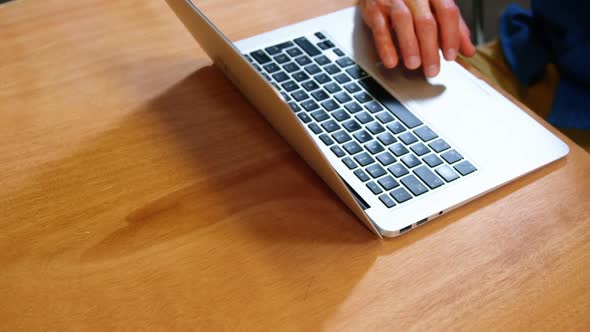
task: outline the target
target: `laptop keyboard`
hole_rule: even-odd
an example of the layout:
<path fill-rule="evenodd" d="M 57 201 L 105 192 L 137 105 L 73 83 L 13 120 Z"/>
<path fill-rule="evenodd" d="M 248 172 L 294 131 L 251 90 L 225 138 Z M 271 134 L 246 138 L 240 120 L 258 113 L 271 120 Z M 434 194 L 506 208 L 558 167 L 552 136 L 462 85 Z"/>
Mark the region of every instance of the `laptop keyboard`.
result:
<path fill-rule="evenodd" d="M 252 52 L 244 55 L 264 77 L 278 90 L 302 123 L 310 129 L 332 152 L 389 209 L 476 171 L 475 167 L 455 149 L 399 102 L 321 32 L 314 35 L 320 41 L 314 44 L 307 37 L 302 37 Z"/>

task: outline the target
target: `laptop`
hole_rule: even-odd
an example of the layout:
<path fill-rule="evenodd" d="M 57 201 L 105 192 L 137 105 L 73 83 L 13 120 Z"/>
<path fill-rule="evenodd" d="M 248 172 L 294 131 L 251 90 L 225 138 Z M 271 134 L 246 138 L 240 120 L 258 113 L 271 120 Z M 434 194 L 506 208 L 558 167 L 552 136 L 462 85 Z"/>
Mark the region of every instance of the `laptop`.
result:
<path fill-rule="evenodd" d="M 369 229 L 380 237 L 394 237 L 420 226 L 498 187 L 565 156 L 569 151 L 568 146 L 494 89 L 455 62 L 442 62 L 439 76 L 427 79 L 420 73 L 402 69 L 388 70 L 378 60 L 370 33 L 363 23 L 359 9 L 353 7 L 284 27 L 233 43 L 200 11 L 195 2 L 190 0 L 167 0 L 170 7 L 213 61 L 278 132 L 322 178 Z"/>

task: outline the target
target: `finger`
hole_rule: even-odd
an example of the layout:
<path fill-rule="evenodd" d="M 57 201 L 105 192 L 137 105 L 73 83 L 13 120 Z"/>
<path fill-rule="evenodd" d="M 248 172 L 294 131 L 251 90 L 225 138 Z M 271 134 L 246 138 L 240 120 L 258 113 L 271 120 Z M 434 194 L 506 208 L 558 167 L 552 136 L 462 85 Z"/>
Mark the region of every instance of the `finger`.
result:
<path fill-rule="evenodd" d="M 391 32 L 391 28 L 389 20 L 380 6 L 372 2 L 367 4 L 365 15 L 365 20 L 371 29 L 379 56 L 386 68 L 394 68 L 398 63 L 398 55 L 393 43 Z"/>
<path fill-rule="evenodd" d="M 391 6 L 391 22 L 397 38 L 397 42 L 406 68 L 411 69 L 416 69 L 421 65 L 420 50 L 414 27 L 412 15 L 409 9 L 402 0 L 393 0 Z"/>
<path fill-rule="evenodd" d="M 415 29 L 420 47 L 422 63 L 425 75 L 428 77 L 433 77 L 437 75 L 440 69 L 440 62 L 437 27 L 437 24 L 431 11 L 428 0 L 410 1 L 409 6 L 413 16 L 414 20 Z"/>
<path fill-rule="evenodd" d="M 443 52 L 446 60 L 452 61 L 456 59 L 460 44 L 460 11 L 453 0 L 432 0 L 431 3 L 433 7 L 440 30 L 440 39 Z"/>
<path fill-rule="evenodd" d="M 471 40 L 471 34 L 469 29 L 467 25 L 462 17 L 460 17 L 460 52 L 464 55 L 470 57 L 476 53 L 476 49 Z"/>

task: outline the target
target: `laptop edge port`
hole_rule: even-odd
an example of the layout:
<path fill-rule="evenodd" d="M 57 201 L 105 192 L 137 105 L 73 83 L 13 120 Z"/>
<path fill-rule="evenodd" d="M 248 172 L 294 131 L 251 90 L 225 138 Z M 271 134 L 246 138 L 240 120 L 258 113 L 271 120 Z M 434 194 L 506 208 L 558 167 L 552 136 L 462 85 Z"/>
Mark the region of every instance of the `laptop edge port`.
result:
<path fill-rule="evenodd" d="M 428 218 L 425 218 L 421 220 L 416 223 L 417 226 L 419 226 L 427 222 L 428 220 Z"/>
<path fill-rule="evenodd" d="M 412 227 L 412 225 L 410 225 L 408 226 L 403 228 L 399 230 L 400 234 L 401 234 L 411 229 Z"/>

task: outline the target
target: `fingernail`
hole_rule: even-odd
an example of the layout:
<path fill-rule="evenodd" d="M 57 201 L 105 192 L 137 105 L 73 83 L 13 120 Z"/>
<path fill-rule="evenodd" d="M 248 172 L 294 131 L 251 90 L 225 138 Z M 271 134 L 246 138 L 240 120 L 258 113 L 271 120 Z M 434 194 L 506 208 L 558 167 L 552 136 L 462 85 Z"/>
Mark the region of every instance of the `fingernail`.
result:
<path fill-rule="evenodd" d="M 437 75 L 439 70 L 438 66 L 436 65 L 432 65 L 428 67 L 427 66 L 426 75 L 429 77 L 433 77 Z"/>
<path fill-rule="evenodd" d="M 386 56 L 383 60 L 383 65 L 387 68 L 392 68 L 393 66 L 393 58 L 390 56 Z"/>
<path fill-rule="evenodd" d="M 414 69 L 420 66 L 420 58 L 417 56 L 411 56 L 408 58 L 407 65 L 410 69 Z"/>
<path fill-rule="evenodd" d="M 453 48 L 451 48 L 447 50 L 446 55 L 446 59 L 451 61 L 456 59 L 457 55 L 457 50 Z"/>

